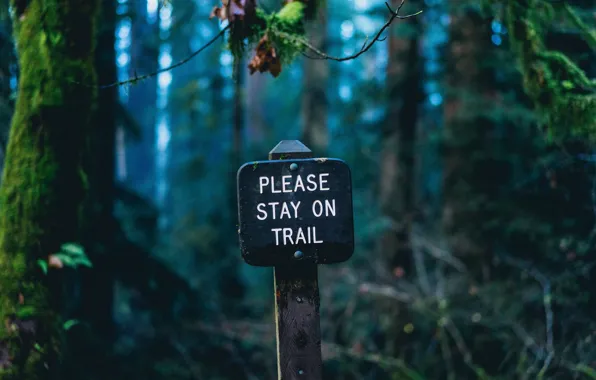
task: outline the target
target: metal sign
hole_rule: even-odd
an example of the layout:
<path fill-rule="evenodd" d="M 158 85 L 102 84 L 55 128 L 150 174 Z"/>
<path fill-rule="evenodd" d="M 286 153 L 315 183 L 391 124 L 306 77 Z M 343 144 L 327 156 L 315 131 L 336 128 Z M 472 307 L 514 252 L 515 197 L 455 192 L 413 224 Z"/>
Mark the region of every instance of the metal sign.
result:
<path fill-rule="evenodd" d="M 311 159 L 298 159 L 248 162 L 239 169 L 237 177 L 238 189 L 239 229 L 240 246 L 244 260 L 249 264 L 257 266 L 276 266 L 294 262 L 298 260 L 319 264 L 326 264 L 342 262 L 350 258 L 354 249 L 353 215 L 351 175 L 349 167 L 341 159 L 313 158 Z"/>

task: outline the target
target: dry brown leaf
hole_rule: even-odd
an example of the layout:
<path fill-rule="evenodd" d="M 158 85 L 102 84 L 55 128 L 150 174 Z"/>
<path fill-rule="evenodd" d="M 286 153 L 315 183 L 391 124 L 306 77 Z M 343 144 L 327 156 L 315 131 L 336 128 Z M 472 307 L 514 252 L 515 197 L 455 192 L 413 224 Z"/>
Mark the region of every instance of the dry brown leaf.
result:
<path fill-rule="evenodd" d="M 273 77 L 277 77 L 281 72 L 281 62 L 274 48 L 269 41 L 269 40 L 266 34 L 260 40 L 255 50 L 256 51 L 255 55 L 250 62 L 248 66 L 252 75 L 257 71 L 261 73 L 269 71 Z"/>

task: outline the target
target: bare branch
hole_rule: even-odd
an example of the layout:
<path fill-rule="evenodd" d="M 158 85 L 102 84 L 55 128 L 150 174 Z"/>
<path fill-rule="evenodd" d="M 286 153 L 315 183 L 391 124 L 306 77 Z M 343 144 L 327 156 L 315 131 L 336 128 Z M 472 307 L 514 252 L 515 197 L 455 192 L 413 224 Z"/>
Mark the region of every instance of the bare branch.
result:
<path fill-rule="evenodd" d="M 216 41 L 225 34 L 226 31 L 230 28 L 231 24 L 228 24 L 218 33 L 210 40 L 205 44 L 185 58 L 180 61 L 169 66 L 165 68 L 160 69 L 151 73 L 139 76 L 135 76 L 131 78 L 121 81 L 99 86 L 100 89 L 104 89 L 112 87 L 119 86 L 131 83 L 135 83 L 139 81 L 154 77 L 160 74 L 174 69 L 183 65 L 191 60 Z"/>
<path fill-rule="evenodd" d="M 537 358 L 541 359 L 544 358 L 543 364 L 538 374 L 538 378 L 542 378 L 548 369 L 555 356 L 554 339 L 553 329 L 554 321 L 554 313 L 552 307 L 552 295 L 550 282 L 546 276 L 533 267 L 523 261 L 514 259 L 509 257 L 504 257 L 504 261 L 505 263 L 518 268 L 524 270 L 541 285 L 543 296 L 542 301 L 545 314 L 545 334 L 546 346 L 538 352 L 542 352 L 546 351 L 546 358 L 543 353 Z"/>
<path fill-rule="evenodd" d="M 422 11 L 417 12 L 413 14 L 402 16 L 399 13 L 406 1 L 402 0 L 399 6 L 395 11 L 390 7 L 388 3 L 385 3 L 391 15 L 389 19 L 378 32 L 372 41 L 368 42 L 368 36 L 359 52 L 353 55 L 345 57 L 336 57 L 330 56 L 316 48 L 305 39 L 299 38 L 283 32 L 275 31 L 270 32 L 289 40 L 293 40 L 301 44 L 317 56 L 310 56 L 303 53 L 307 58 L 314 59 L 319 59 L 341 61 L 345 61 L 355 59 L 367 51 L 378 41 L 383 41 L 386 39 L 381 37 L 383 33 L 391 24 L 396 19 L 405 19 L 420 15 Z M 104 89 L 133 83 L 153 77 L 165 72 L 172 70 L 183 65 L 191 60 L 224 35 L 226 31 L 230 29 L 232 23 L 228 23 L 223 29 L 204 45 L 183 59 L 176 63 L 169 66 L 147 74 L 133 77 L 125 80 L 99 86 L 100 89 Z"/>
<path fill-rule="evenodd" d="M 413 302 L 413 297 L 409 293 L 401 292 L 395 288 L 390 286 L 379 285 L 371 283 L 362 283 L 360 287 L 361 292 L 375 295 L 379 295 L 387 297 L 403 303 L 409 303 Z"/>
<path fill-rule="evenodd" d="M 317 55 L 319 57 L 310 57 L 305 54 L 304 55 L 312 59 L 331 60 L 341 62 L 355 59 L 366 52 L 378 41 L 384 41 L 386 37 L 381 37 L 383 33 L 392 23 L 396 19 L 407 19 L 421 14 L 423 11 L 421 10 L 415 13 L 403 16 L 399 14 L 406 1 L 402 0 L 398 8 L 394 11 L 387 2 L 385 4 L 389 11 L 391 16 L 387 22 L 383 25 L 372 40 L 373 41 L 368 42 L 368 37 L 365 41 L 361 49 L 356 53 L 352 55 L 344 57 L 337 57 L 331 56 L 321 51 L 304 39 L 299 39 L 285 33 L 277 32 L 278 35 L 285 38 L 292 39 L 300 43 L 309 50 Z"/>

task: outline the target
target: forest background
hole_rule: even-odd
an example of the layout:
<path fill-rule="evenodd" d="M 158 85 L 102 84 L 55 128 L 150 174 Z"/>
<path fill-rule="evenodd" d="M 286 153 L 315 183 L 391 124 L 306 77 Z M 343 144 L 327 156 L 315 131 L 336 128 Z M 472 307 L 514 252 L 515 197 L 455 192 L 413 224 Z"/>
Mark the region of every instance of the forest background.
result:
<path fill-rule="evenodd" d="M 280 139 L 300 139 L 318 156 L 343 158 L 353 173 L 356 249 L 350 262 L 320 267 L 322 347 L 325 379 L 596 379 L 596 273 L 595 266 L 596 163 L 596 7 L 592 1 L 499 0 L 408 0 L 401 13 L 424 13 L 391 23 L 379 41 L 373 38 L 391 15 L 383 1 L 349 0 L 320 2 L 305 31 L 310 47 L 290 63 L 283 60 L 301 44 L 292 42 L 277 49 L 283 59 L 252 75 L 248 66 L 256 52 L 252 46 L 242 55 L 222 37 L 180 67 L 168 68 L 192 55 L 224 29 L 230 19 L 212 9 L 219 4 L 203 0 L 101 0 L 93 56 L 98 88 L 80 112 L 72 108 L 54 114 L 53 127 L 74 124 L 47 138 L 63 152 L 83 151 L 88 184 L 79 226 L 84 231 L 64 249 L 76 253 L 82 246 L 92 265 L 70 268 L 64 256 L 52 256 L 41 266 L 38 252 L 26 257 L 26 275 L 20 278 L 14 244 L 31 253 L 38 248 L 10 241 L 20 222 L 11 217 L 31 187 L 56 185 L 42 175 L 31 175 L 18 152 L 29 111 L 21 105 L 32 101 L 33 75 L 43 63 L 55 78 L 72 76 L 81 82 L 55 80 L 65 91 L 93 77 L 70 62 L 33 54 L 37 41 L 25 24 L 38 1 L 0 1 L 0 139 L 4 164 L 0 250 L 1 311 L 4 322 L 0 336 L 0 379 L 50 378 L 35 359 L 57 351 L 63 379 L 276 379 L 272 269 L 251 267 L 243 263 L 237 243 L 236 171 L 243 162 L 263 159 Z M 28 297 L 16 289 L 29 281 L 53 293 L 34 300 L 59 299 L 63 332 L 54 334 L 25 326 Z M 57 30 L 85 31 L 85 12 L 57 14 L 73 24 L 47 24 Z M 371 48 L 354 59 L 311 59 L 323 52 L 338 58 L 359 54 L 364 42 Z M 74 203 L 81 193 L 75 180 L 73 187 L 58 186 Z M 271 0 L 262 0 L 257 6 L 271 13 L 283 5 Z M 55 207 L 53 216 L 58 220 L 72 210 Z M 46 285 L 44 273 L 63 272 Z M 86 140 L 76 128 L 89 126 Z M 14 187 L 19 176 L 31 181 Z M 60 163 L 76 158 L 63 153 Z M 83 2 L 68 0 L 74 10 Z M 21 90 L 24 103 L 14 105 Z"/>

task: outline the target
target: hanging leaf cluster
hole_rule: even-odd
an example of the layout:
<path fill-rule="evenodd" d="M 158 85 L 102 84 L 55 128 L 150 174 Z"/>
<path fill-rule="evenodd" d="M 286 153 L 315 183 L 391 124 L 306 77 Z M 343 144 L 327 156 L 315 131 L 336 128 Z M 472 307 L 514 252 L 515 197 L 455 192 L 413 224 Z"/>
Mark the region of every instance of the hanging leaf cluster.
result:
<path fill-rule="evenodd" d="M 236 59 L 241 58 L 244 54 L 247 46 L 254 49 L 254 53 L 248 65 L 251 74 L 258 72 L 262 73 L 267 72 L 276 77 L 282 72 L 282 65 L 288 64 L 298 56 L 304 49 L 304 28 L 306 3 L 301 1 L 289 1 L 277 12 L 269 14 L 257 7 L 254 0 L 222 0 L 222 6 L 213 8 L 211 16 L 230 23 L 230 33 L 228 41 L 229 48 Z"/>

